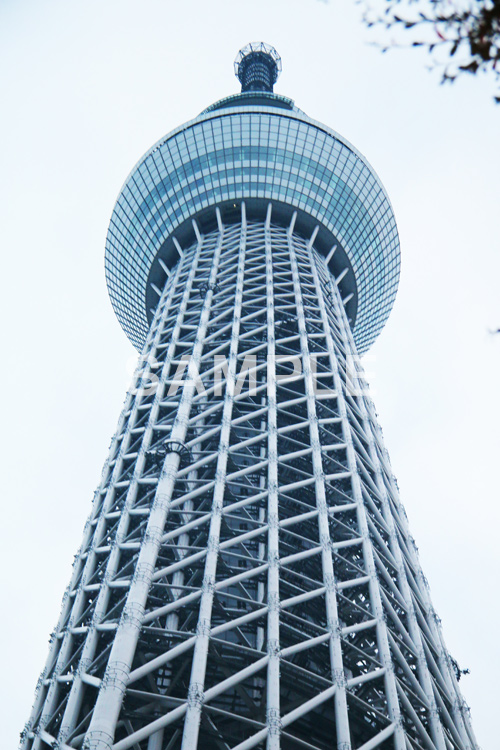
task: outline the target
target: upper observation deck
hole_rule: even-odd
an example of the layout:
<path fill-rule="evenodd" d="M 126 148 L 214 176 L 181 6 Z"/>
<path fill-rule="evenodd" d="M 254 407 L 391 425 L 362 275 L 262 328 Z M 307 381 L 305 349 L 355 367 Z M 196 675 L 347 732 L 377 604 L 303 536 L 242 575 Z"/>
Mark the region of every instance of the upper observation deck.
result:
<path fill-rule="evenodd" d="M 399 239 L 392 207 L 380 180 L 365 158 L 338 133 L 307 116 L 288 98 L 273 93 L 273 86 L 281 69 L 281 61 L 274 49 L 257 42 L 242 50 L 235 61 L 235 71 L 242 84 L 242 93 L 224 98 L 158 141 L 138 162 L 123 185 L 112 214 L 106 244 L 105 264 L 107 285 L 114 310 L 129 339 L 140 349 L 144 343 L 157 297 L 150 284 L 161 285 L 165 278 L 165 267 L 172 267 L 178 257 L 176 246 L 194 238 L 193 218 L 202 233 L 213 226 L 216 205 L 220 208 L 224 223 L 239 221 L 239 207 L 244 200 L 249 218 L 263 218 L 269 202 L 273 202 L 273 223 L 289 222 L 294 210 L 298 216 L 294 231 L 307 237 L 319 226 L 314 246 L 326 256 L 336 246 L 329 265 L 335 275 L 343 274 L 341 292 L 350 299 L 346 307 L 360 354 L 367 350 L 381 331 L 391 311 L 397 291 L 400 264 Z"/>

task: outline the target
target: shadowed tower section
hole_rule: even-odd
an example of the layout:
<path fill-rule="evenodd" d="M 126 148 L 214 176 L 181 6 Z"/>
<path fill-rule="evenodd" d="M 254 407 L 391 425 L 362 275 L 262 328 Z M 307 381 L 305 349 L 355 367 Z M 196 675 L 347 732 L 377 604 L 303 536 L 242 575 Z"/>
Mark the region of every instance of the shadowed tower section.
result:
<path fill-rule="evenodd" d="M 234 66 L 243 91 L 220 101 L 158 142 L 137 164 L 120 192 L 112 216 L 106 245 L 106 276 L 112 304 L 124 330 L 141 353 L 94 500 L 30 718 L 21 737 L 24 750 L 477 750 L 467 707 L 457 687 L 457 669 L 444 644 L 358 359 L 381 331 L 393 305 L 399 274 L 399 242 L 391 205 L 379 179 L 366 160 L 339 134 L 306 116 L 289 98 L 272 93 L 282 62 L 271 46 L 253 42 L 240 52 Z"/>

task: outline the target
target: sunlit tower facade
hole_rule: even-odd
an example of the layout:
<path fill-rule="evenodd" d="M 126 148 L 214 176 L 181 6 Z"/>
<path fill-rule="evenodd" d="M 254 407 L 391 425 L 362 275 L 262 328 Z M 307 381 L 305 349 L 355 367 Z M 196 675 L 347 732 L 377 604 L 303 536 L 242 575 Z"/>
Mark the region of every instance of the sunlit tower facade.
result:
<path fill-rule="evenodd" d="M 259 42 L 241 50 L 234 65 L 243 91 L 221 100 L 162 139 L 136 165 L 121 190 L 111 218 L 106 247 L 106 275 L 111 300 L 120 323 L 141 354 L 97 490 L 28 723 L 20 747 L 27 750 L 469 750 L 477 749 L 467 707 L 458 688 L 460 671 L 446 649 L 358 361 L 379 334 L 393 306 L 399 275 L 399 241 L 390 201 L 372 167 L 343 137 L 307 116 L 290 99 L 272 92 L 282 64 L 275 49 Z"/>

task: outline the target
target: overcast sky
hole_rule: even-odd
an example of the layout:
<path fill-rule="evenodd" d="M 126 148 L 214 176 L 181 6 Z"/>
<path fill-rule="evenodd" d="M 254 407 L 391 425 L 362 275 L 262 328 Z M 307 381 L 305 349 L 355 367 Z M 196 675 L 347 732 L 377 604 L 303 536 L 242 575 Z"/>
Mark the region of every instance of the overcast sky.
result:
<path fill-rule="evenodd" d="M 2 543 L 0 547 L 2 743 L 11 749 L 28 717 L 36 681 L 46 658 L 48 636 L 57 620 L 62 596 L 125 394 L 134 352 L 113 315 L 104 280 L 103 255 L 107 226 L 118 191 L 133 165 L 156 140 L 219 98 L 240 90 L 231 66 L 239 48 L 256 39 L 274 44 L 283 58 L 283 73 L 276 87 L 310 115 L 339 131 L 366 156 L 383 181 L 393 204 L 402 242 L 402 275 L 397 301 L 387 326 L 366 361 L 377 409 L 436 609 L 442 618 L 448 649 L 461 665 L 472 670 L 461 682 L 483 750 L 498 747 L 499 599 L 499 492 L 500 338 L 487 330 L 500 327 L 499 148 L 500 107 L 492 103 L 493 84 L 485 78 L 464 80 L 449 87 L 438 86 L 439 74 L 427 72 L 428 57 L 418 50 L 396 51 L 383 55 L 367 42 L 375 38 L 360 24 L 360 10 L 353 0 L 204 0 L 0 0 L 0 196 L 2 340 Z"/>

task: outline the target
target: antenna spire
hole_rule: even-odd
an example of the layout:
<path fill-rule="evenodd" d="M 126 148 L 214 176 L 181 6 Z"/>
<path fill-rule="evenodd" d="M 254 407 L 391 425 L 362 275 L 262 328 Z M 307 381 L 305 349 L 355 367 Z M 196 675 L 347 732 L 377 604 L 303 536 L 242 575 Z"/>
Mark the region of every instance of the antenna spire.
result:
<path fill-rule="evenodd" d="M 235 74 L 241 83 L 242 87 L 242 92 L 253 91 L 260 91 L 273 92 L 273 87 L 282 70 L 282 63 L 281 58 L 275 48 L 262 42 L 252 42 L 240 50 L 234 63 Z"/>

